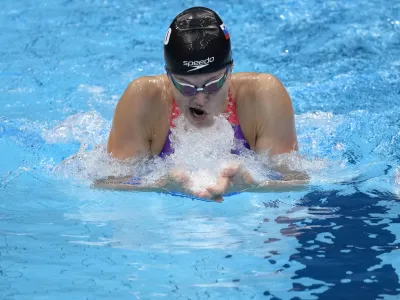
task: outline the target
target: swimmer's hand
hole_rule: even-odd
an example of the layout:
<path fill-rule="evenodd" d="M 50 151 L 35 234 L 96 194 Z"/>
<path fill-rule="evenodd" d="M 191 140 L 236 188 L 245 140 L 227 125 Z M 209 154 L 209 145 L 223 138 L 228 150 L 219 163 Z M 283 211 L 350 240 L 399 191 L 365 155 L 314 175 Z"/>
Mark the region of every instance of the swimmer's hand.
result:
<path fill-rule="evenodd" d="M 195 190 L 192 189 L 193 184 L 187 171 L 179 170 L 173 170 L 170 174 L 170 182 L 179 186 L 187 194 L 192 195 L 198 198 L 206 199 L 218 202 L 223 202 L 223 195 L 229 192 L 240 191 L 249 186 L 251 179 L 248 174 L 249 173 L 243 171 L 242 167 L 238 164 L 233 163 L 221 170 L 217 180 L 216 184 L 208 187 L 201 191 Z M 172 188 L 173 189 L 178 187 L 168 187 L 168 189 Z"/>
<path fill-rule="evenodd" d="M 231 164 L 221 171 L 217 183 L 213 186 L 208 187 L 205 191 L 194 193 L 195 196 L 212 200 L 217 199 L 221 202 L 223 201 L 223 194 L 235 192 L 278 192 L 297 191 L 306 188 L 309 182 L 309 178 L 307 174 L 300 172 L 290 171 L 292 172 L 286 172 L 279 180 L 273 179 L 260 182 L 255 180 L 247 170 L 241 165 L 235 164 Z"/>
<path fill-rule="evenodd" d="M 198 192 L 193 189 L 194 184 L 188 171 L 179 169 L 173 169 L 168 175 L 164 188 L 170 191 L 178 192 L 182 192 L 190 196 L 194 196 L 194 197 L 206 199 L 218 202 L 223 202 L 222 194 L 212 194 L 205 191 Z"/>
<path fill-rule="evenodd" d="M 243 190 L 245 186 L 251 185 L 248 175 L 239 164 L 231 164 L 220 171 L 219 177 L 215 185 L 208 187 L 205 191 L 200 194 L 201 197 L 222 197 L 223 194 L 234 191 Z"/>
<path fill-rule="evenodd" d="M 167 176 L 161 178 L 155 182 L 149 183 L 132 181 L 135 179 L 130 176 L 117 178 L 112 176 L 102 179 L 96 180 L 91 187 L 102 189 L 127 190 L 133 191 L 152 192 L 179 192 L 199 198 L 206 199 L 222 203 L 224 194 L 235 192 L 280 192 L 304 189 L 309 182 L 308 176 L 302 173 L 292 172 L 287 172 L 283 174 L 283 178 L 278 180 L 269 180 L 261 182 L 257 182 L 249 173 L 246 169 L 239 164 L 231 163 L 220 171 L 218 178 L 215 184 L 205 188 L 200 191 L 193 188 L 194 184 L 193 180 L 188 172 L 184 170 L 173 169 Z"/>

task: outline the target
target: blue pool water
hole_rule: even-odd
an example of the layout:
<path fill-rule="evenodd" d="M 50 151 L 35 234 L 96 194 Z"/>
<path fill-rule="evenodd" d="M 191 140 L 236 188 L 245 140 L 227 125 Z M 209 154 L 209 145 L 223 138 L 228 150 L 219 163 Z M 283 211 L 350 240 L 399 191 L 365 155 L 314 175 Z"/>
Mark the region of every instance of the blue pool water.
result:
<path fill-rule="evenodd" d="M 400 292 L 400 217 L 399 192 L 400 128 L 400 3 L 396 1 L 318 1 L 136 1 L 105 0 L 79 1 L 24 1 L 4 1 L 0 15 L 1 36 L 0 89 L 0 299 L 346 299 L 398 299 Z M 88 184 L 95 163 L 84 155 L 105 143 L 116 103 L 128 83 L 135 77 L 163 73 L 162 41 L 169 23 L 178 12 L 192 5 L 210 6 L 221 15 L 232 37 L 236 71 L 253 71 L 274 73 L 286 86 L 293 100 L 300 151 L 311 176 L 311 185 L 303 191 L 280 193 L 245 193 L 227 198 L 220 204 L 151 193 L 136 193 L 93 190 Z M 70 165 L 61 167 L 63 160 L 79 152 Z"/>

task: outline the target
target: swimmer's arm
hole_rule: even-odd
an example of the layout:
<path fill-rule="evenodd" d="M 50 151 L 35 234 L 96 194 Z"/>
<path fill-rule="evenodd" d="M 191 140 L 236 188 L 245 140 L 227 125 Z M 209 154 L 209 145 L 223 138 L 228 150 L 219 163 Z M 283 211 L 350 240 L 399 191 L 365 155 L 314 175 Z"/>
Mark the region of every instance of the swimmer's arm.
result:
<path fill-rule="evenodd" d="M 110 177 L 109 178 L 96 180 L 92 185 L 93 188 L 103 190 L 131 191 L 142 192 L 148 192 L 163 193 L 181 196 L 196 198 L 197 195 L 181 185 L 182 184 L 172 179 L 166 180 L 164 177 L 155 184 L 154 183 L 150 185 L 146 184 L 140 184 L 136 185 L 128 183 L 127 182 L 131 181 L 133 177 L 129 176 L 127 177 L 122 177 L 118 178 Z M 222 196 L 218 196 L 214 197 L 210 197 L 210 201 L 222 202 L 223 200 Z"/>
<path fill-rule="evenodd" d="M 282 83 L 274 76 L 267 74 L 261 74 L 259 83 L 260 85 L 255 94 L 256 101 L 254 101 L 257 128 L 256 129 L 257 134 L 254 151 L 260 154 L 267 155 L 271 158 L 271 166 L 267 167 L 284 174 L 286 182 L 306 181 L 309 179 L 308 175 L 304 172 L 293 170 L 286 164 L 285 164 L 281 154 L 289 154 L 299 156 L 298 152 L 298 144 L 295 126 L 294 113 L 291 99 Z"/>
<path fill-rule="evenodd" d="M 92 186 L 93 188 L 105 190 L 131 191 L 152 192 L 164 192 L 166 191 L 164 182 L 161 179 L 159 182 L 150 185 L 146 184 L 136 184 L 128 183 L 132 180 L 132 176 L 121 177 L 117 177 L 109 176 L 111 177 L 95 180 Z"/>
<path fill-rule="evenodd" d="M 255 184 L 246 184 L 242 186 L 239 185 L 235 186 L 228 190 L 228 193 L 241 192 L 263 193 L 274 192 L 282 192 L 299 191 L 304 190 L 308 188 L 309 180 L 293 180 L 289 181 L 279 180 L 272 180 L 270 181 L 265 181 L 261 183 Z"/>
<path fill-rule="evenodd" d="M 105 178 L 98 179 L 93 182 L 92 187 L 97 189 L 112 190 L 134 191 L 149 192 L 168 193 L 172 192 L 181 193 L 190 193 L 190 191 L 185 184 L 189 179 L 183 175 L 184 174 L 174 170 L 165 175 L 160 177 L 155 181 L 148 182 L 139 177 L 129 176 L 117 177 L 113 176 L 109 176 Z"/>
<path fill-rule="evenodd" d="M 149 134 L 152 121 L 151 114 L 151 108 L 149 104 L 153 95 L 151 91 L 151 85 L 148 78 L 140 78 L 130 83 L 117 105 L 114 115 L 112 127 L 109 136 L 107 148 L 108 153 L 118 159 L 125 159 L 149 154 L 151 142 L 150 134 Z"/>
<path fill-rule="evenodd" d="M 306 179 L 292 178 L 283 176 L 282 178 L 260 181 L 255 180 L 244 166 L 235 164 L 232 164 L 221 171 L 220 175 L 215 185 L 209 187 L 204 191 L 197 194 L 199 197 L 208 198 L 214 198 L 241 192 L 282 192 L 302 190 L 308 185 L 308 178 Z"/>
<path fill-rule="evenodd" d="M 256 121 L 256 132 L 255 151 L 259 153 L 268 151 L 271 156 L 279 154 L 287 153 L 298 150 L 298 145 L 295 127 L 294 117 L 294 113 L 291 100 L 285 88 L 277 78 L 268 74 L 260 74 L 259 79 L 258 86 L 255 92 L 253 105 L 253 109 Z"/>

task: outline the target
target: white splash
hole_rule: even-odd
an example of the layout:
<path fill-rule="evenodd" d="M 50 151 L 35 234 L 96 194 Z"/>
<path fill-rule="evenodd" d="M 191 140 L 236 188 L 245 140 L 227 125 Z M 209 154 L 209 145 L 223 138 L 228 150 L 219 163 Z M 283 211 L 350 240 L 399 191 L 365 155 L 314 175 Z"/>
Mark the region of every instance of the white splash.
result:
<path fill-rule="evenodd" d="M 399 198 L 400 196 L 400 166 L 399 166 L 395 169 L 394 176 L 395 189 L 395 193 Z"/>
<path fill-rule="evenodd" d="M 311 178 L 311 183 L 318 184 L 335 183 L 350 180 L 360 174 L 358 171 L 350 167 L 346 160 L 332 160 L 328 158 L 312 157 L 302 157 L 296 153 L 292 153 L 276 156 L 273 160 L 269 158 L 267 153 L 257 154 L 242 147 L 240 155 L 231 154 L 231 149 L 238 146 L 231 125 L 224 116 L 216 117 L 212 126 L 201 128 L 194 127 L 182 115 L 175 120 L 176 127 L 171 129 L 171 143 L 175 152 L 165 159 L 157 157 L 150 159 L 144 158 L 121 161 L 113 158 L 107 153 L 106 144 L 111 123 L 94 111 L 75 114 L 60 122 L 52 129 L 43 131 L 42 136 L 48 143 L 69 143 L 75 140 L 81 144 L 79 151 L 66 159 L 53 169 L 53 173 L 72 180 L 83 181 L 89 184 L 94 180 L 111 176 L 117 177 L 140 177 L 145 184 L 151 184 L 166 176 L 173 170 L 184 170 L 189 175 L 190 189 L 194 191 L 202 191 L 206 187 L 216 184 L 221 171 L 228 166 L 239 165 L 250 174 L 254 181 L 259 183 L 276 178 L 277 173 L 271 169 L 279 169 L 282 165 L 286 169 L 307 173 Z"/>
<path fill-rule="evenodd" d="M 174 149 L 174 153 L 167 159 L 170 165 L 179 170 L 185 170 L 190 176 L 192 190 L 197 191 L 204 190 L 205 187 L 216 184 L 219 174 L 224 167 L 236 160 L 230 152 L 234 145 L 234 133 L 230 124 L 226 118 L 222 116 L 216 117 L 214 119 L 213 125 L 205 128 L 198 128 L 189 123 L 182 115 L 175 120 L 175 128 L 171 128 L 171 144 Z"/>
<path fill-rule="evenodd" d="M 93 146 L 106 142 L 110 126 L 110 123 L 95 111 L 91 111 L 84 113 L 79 113 L 72 115 L 63 121 L 57 124 L 53 129 L 47 130 L 43 130 L 42 135 L 43 139 L 48 143 L 65 143 L 73 141 L 77 141 L 83 144 Z"/>
<path fill-rule="evenodd" d="M 98 95 L 103 94 L 105 90 L 104 87 L 100 86 L 93 86 L 82 84 L 81 83 L 78 87 L 78 91 L 84 91 L 94 95 Z"/>
<path fill-rule="evenodd" d="M 122 162 L 112 158 L 107 152 L 106 145 L 100 145 L 91 150 L 87 150 L 88 146 L 84 143 L 81 148 L 74 154 L 65 159 L 53 169 L 53 173 L 68 179 L 80 181 L 84 180 L 89 184 L 94 180 L 111 176 L 120 177 L 128 176 L 132 174 L 134 169 L 134 162 Z"/>

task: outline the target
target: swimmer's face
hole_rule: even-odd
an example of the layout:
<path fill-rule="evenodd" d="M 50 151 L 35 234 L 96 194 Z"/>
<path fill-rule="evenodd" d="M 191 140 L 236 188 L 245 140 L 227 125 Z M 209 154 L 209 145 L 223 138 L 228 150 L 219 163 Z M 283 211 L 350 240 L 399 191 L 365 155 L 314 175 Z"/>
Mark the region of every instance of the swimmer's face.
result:
<path fill-rule="evenodd" d="M 169 79 L 173 96 L 180 110 L 189 121 L 194 125 L 199 127 L 210 126 L 213 122 L 213 117 L 221 114 L 224 110 L 228 100 L 228 94 L 231 77 L 231 67 L 211 73 L 194 75 L 180 75 L 170 74 Z M 215 92 L 207 93 L 203 91 L 199 91 L 193 95 L 184 95 L 185 91 L 193 89 L 189 85 L 199 88 L 205 88 L 208 92 L 216 90 Z M 210 88 L 205 87 L 206 85 Z"/>

